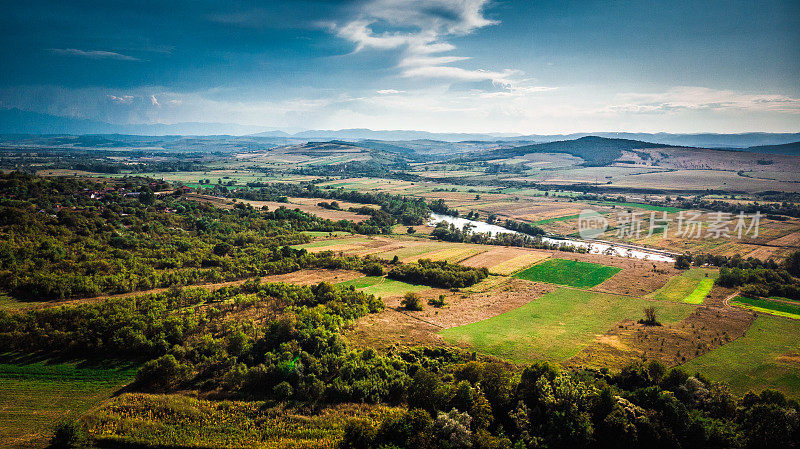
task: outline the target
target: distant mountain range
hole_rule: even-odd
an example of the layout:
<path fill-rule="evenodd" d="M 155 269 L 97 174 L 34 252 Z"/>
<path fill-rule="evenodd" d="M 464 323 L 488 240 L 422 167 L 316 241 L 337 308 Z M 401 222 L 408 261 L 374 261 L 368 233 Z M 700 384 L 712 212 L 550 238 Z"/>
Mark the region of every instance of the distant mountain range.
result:
<path fill-rule="evenodd" d="M 14 109 L 0 109 L 0 134 L 66 134 L 71 135 L 102 134 L 116 134 L 150 136 L 182 135 L 187 136 L 202 136 L 223 135 L 286 139 L 297 141 L 319 140 L 413 142 L 418 146 L 427 141 L 439 143 L 446 142 L 493 142 L 505 146 L 517 146 L 579 139 L 590 136 L 649 142 L 657 144 L 694 147 L 739 149 L 760 148 L 753 151 L 789 154 L 799 154 L 795 145 L 782 146 L 800 141 L 800 133 L 684 134 L 658 133 L 625 133 L 613 132 L 579 133 L 560 135 L 516 135 L 504 133 L 438 133 L 410 130 L 373 130 L 367 129 L 311 130 L 292 133 L 262 127 L 221 123 L 130 124 L 121 125 L 92 120 L 64 117 Z"/>

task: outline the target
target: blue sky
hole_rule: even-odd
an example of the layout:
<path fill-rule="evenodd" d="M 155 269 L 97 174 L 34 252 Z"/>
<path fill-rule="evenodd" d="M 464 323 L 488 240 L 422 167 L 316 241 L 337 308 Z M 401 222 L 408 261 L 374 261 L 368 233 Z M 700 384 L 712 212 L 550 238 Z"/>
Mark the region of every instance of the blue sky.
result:
<path fill-rule="evenodd" d="M 514 1 L 510 0 L 210 1 L 29 0 L 5 4 L 0 26 L 0 107 L 121 123 L 223 122 L 293 130 L 354 128 L 409 129 L 450 132 L 552 133 L 588 131 L 695 132 L 800 131 L 800 1 Z"/>

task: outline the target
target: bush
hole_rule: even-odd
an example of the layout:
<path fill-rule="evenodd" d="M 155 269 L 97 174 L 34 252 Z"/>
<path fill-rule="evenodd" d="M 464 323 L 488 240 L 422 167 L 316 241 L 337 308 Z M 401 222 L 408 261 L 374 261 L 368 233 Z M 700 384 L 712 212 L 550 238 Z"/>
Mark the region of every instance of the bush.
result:
<path fill-rule="evenodd" d="M 419 311 L 423 310 L 422 302 L 420 297 L 417 293 L 411 292 L 407 292 L 401 302 L 401 304 L 405 309 L 415 311 Z"/>
<path fill-rule="evenodd" d="M 282 401 L 288 400 L 292 396 L 293 392 L 291 385 L 288 382 L 284 381 L 277 385 L 273 388 L 273 392 L 277 400 Z"/>
<path fill-rule="evenodd" d="M 54 435 L 51 439 L 51 448 L 66 449 L 81 448 L 86 446 L 86 437 L 82 426 L 77 421 L 72 420 L 59 423 L 56 427 Z"/>
<path fill-rule="evenodd" d="M 446 305 L 445 296 L 446 295 L 439 295 L 438 298 L 433 298 L 429 299 L 428 304 L 437 308 L 443 307 Z"/>

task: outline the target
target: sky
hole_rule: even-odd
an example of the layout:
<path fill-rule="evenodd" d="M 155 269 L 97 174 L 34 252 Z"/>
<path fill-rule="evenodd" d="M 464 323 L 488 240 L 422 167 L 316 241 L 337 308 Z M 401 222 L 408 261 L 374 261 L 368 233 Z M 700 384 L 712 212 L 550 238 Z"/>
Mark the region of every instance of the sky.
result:
<path fill-rule="evenodd" d="M 539 134 L 602 131 L 655 132 L 800 132 L 800 5 L 799 1 L 431 0 L 295 0 L 287 1 L 131 0 L 4 1 L 0 24 L 0 106 L 61 116 L 97 120 L 117 124 L 198 122 L 232 123 L 284 130 L 364 128 L 464 132 Z"/>

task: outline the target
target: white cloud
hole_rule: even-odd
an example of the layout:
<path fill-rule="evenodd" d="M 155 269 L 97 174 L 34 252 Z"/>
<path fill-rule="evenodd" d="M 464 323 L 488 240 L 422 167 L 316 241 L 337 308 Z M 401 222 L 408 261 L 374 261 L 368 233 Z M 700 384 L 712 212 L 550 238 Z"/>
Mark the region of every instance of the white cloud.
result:
<path fill-rule="evenodd" d="M 488 80 L 505 84 L 513 83 L 511 77 L 520 72 L 508 69 L 500 71 L 466 69 L 450 65 L 469 59 L 469 57 L 440 55 L 457 49 L 447 39 L 456 36 L 467 35 L 481 28 L 500 23 L 484 17 L 483 10 L 490 0 L 371 0 L 363 6 L 358 17 L 342 25 L 332 26 L 337 35 L 356 44 L 356 51 L 367 49 L 402 51 L 398 67 L 402 76 L 410 78 L 435 78 L 459 81 L 481 81 Z"/>
<path fill-rule="evenodd" d="M 92 59 L 109 59 L 127 61 L 139 61 L 139 59 L 131 56 L 115 52 L 99 50 L 83 50 L 71 48 L 66 48 L 64 49 L 48 49 L 51 53 L 63 56 L 71 56 Z"/>
<path fill-rule="evenodd" d="M 160 105 L 155 95 L 150 95 L 150 97 L 149 97 L 151 105 L 154 106 L 159 107 Z"/>
<path fill-rule="evenodd" d="M 379 94 L 384 95 L 388 95 L 404 93 L 406 91 L 391 89 L 385 89 L 376 91 Z"/>
<path fill-rule="evenodd" d="M 106 96 L 110 101 L 114 103 L 125 104 L 129 104 L 133 103 L 134 99 L 134 96 L 130 95 L 123 95 L 119 96 L 108 94 Z"/>

